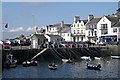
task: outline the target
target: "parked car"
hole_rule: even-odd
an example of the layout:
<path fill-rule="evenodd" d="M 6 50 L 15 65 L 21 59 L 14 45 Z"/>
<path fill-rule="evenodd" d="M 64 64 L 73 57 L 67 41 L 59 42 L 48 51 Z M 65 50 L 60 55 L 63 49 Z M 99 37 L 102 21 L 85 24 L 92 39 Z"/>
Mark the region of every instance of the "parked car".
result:
<path fill-rule="evenodd" d="M 93 45 L 94 46 L 96 44 L 89 41 L 85 41 L 84 44 Z"/>
<path fill-rule="evenodd" d="M 74 42 L 68 42 L 67 46 L 70 47 L 76 47 L 76 43 Z"/>
<path fill-rule="evenodd" d="M 10 49 L 10 44 L 6 43 L 3 43 L 3 48 L 6 49 Z"/>

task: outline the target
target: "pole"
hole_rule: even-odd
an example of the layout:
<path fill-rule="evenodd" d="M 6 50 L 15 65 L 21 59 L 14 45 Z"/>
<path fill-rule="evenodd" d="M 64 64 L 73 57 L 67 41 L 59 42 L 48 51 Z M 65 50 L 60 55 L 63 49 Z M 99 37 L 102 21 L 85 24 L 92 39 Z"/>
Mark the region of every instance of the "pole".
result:
<path fill-rule="evenodd" d="M 34 29 L 35 25 L 35 16 L 36 15 L 32 14 L 33 22 L 33 30 L 32 32 L 34 35 L 35 31 Z"/>

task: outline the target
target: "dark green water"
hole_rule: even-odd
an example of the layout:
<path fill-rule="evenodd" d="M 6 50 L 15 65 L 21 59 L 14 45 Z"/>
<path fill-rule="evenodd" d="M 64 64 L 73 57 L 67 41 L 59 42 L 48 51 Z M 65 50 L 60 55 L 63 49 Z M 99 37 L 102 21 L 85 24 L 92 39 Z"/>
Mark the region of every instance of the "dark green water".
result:
<path fill-rule="evenodd" d="M 54 61 L 43 61 L 39 62 L 38 66 L 24 67 L 21 66 L 23 65 L 18 65 L 18 67 L 10 69 L 4 69 L 2 77 L 5 78 L 119 78 L 120 76 L 119 77 L 120 69 L 119 71 L 120 65 L 120 60 L 118 59 L 113 59 L 103 58 L 105 59 L 97 60 L 87 61 L 83 60 L 79 61 L 75 61 L 74 63 L 64 63 L 59 61 L 55 61 L 55 62 L 58 66 L 58 70 L 52 71 L 54 70 L 49 70 L 48 68 L 48 64 L 52 62 Z M 100 71 L 94 70 L 90 70 L 86 69 L 86 62 L 88 62 L 92 64 L 96 64 L 101 63 L 102 65 L 102 70 Z"/>

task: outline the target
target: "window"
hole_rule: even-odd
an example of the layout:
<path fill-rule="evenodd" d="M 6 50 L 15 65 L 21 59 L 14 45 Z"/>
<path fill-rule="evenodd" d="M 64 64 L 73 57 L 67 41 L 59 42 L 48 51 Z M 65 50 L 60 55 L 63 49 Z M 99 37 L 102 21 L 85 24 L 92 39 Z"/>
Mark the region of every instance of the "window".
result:
<path fill-rule="evenodd" d="M 79 34 L 79 30 L 77 30 L 78 35 Z"/>
<path fill-rule="evenodd" d="M 113 28 L 113 33 L 116 33 L 117 32 L 117 28 Z"/>
<path fill-rule="evenodd" d="M 90 37 L 90 30 L 88 34 Z"/>
<path fill-rule="evenodd" d="M 83 34 L 83 30 L 81 30 L 81 34 Z"/>
<path fill-rule="evenodd" d="M 108 28 L 107 24 L 101 24 L 101 34 L 108 34 Z"/>
<path fill-rule="evenodd" d="M 74 33 L 75 35 L 75 31 L 74 29 Z"/>
<path fill-rule="evenodd" d="M 120 33 L 120 29 L 119 27 L 119 31 Z"/>
<path fill-rule="evenodd" d="M 69 34 L 68 35 L 69 37 Z"/>
<path fill-rule="evenodd" d="M 79 28 L 79 23 L 78 26 Z"/>
<path fill-rule="evenodd" d="M 107 34 L 109 33 L 105 30 L 101 31 L 101 34 Z"/>
<path fill-rule="evenodd" d="M 101 24 L 101 29 L 107 29 L 107 24 Z"/>
<path fill-rule="evenodd" d="M 97 36 L 97 31 L 95 31 L 95 36 Z"/>
<path fill-rule="evenodd" d="M 94 29 L 97 29 L 96 23 L 94 26 Z"/>
<path fill-rule="evenodd" d="M 83 26 L 83 24 L 80 25 Z"/>

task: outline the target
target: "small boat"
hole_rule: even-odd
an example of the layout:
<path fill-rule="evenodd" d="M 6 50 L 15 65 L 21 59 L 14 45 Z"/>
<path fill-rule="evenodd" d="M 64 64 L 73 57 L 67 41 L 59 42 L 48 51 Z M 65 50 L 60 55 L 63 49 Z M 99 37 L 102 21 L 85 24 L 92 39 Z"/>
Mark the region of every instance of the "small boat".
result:
<path fill-rule="evenodd" d="M 111 56 L 112 59 L 120 59 L 120 56 Z"/>
<path fill-rule="evenodd" d="M 50 64 L 49 63 L 48 68 L 51 70 L 57 70 L 57 65 L 54 63 Z"/>
<path fill-rule="evenodd" d="M 34 60 L 33 60 L 30 62 L 31 66 L 37 66 L 38 64 L 38 62 Z"/>
<path fill-rule="evenodd" d="M 81 57 L 82 60 L 89 60 L 90 62 L 91 59 L 89 55 L 89 57 L 85 56 Z"/>
<path fill-rule="evenodd" d="M 99 60 L 102 58 L 100 57 L 94 57 L 94 59 Z"/>
<path fill-rule="evenodd" d="M 68 63 L 72 63 L 72 61 L 69 57 L 69 59 L 62 59 L 63 62 Z"/>
<path fill-rule="evenodd" d="M 100 60 L 102 58 L 100 57 L 90 57 L 91 60 Z"/>
<path fill-rule="evenodd" d="M 89 65 L 87 62 L 87 69 L 96 70 L 101 70 L 101 64 L 95 65 Z"/>
<path fill-rule="evenodd" d="M 29 61 L 25 61 L 22 63 L 23 67 L 26 67 L 31 66 L 31 62 Z"/>

